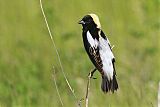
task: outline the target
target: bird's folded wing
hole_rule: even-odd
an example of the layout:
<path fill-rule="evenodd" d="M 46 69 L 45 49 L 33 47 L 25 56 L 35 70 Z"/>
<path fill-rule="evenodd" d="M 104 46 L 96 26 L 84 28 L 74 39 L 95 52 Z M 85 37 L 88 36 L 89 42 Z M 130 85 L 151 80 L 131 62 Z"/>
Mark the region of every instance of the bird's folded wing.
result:
<path fill-rule="evenodd" d="M 89 50 L 90 57 L 92 61 L 99 71 L 102 72 L 102 68 L 103 66 L 101 58 L 99 52 L 99 48 L 97 47 L 98 48 L 92 47 L 90 47 Z"/>

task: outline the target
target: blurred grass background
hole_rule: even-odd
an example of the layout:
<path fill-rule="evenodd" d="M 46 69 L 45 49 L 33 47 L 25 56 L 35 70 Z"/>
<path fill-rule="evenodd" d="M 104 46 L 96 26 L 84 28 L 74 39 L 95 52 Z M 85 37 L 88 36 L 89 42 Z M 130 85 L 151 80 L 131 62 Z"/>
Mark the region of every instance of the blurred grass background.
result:
<path fill-rule="evenodd" d="M 93 67 L 83 47 L 82 36 L 81 37 L 82 28 L 77 23 L 83 16 L 89 13 L 95 13 L 99 16 L 102 26 L 103 31 L 105 32 L 110 40 L 111 44 L 116 46 L 113 50 L 116 58 L 117 77 L 120 89 L 114 94 L 103 94 L 100 88 L 101 78 L 99 72 L 95 73 L 96 80 L 92 80 L 90 93 L 89 106 L 92 107 L 157 107 L 157 96 L 158 82 L 160 79 L 160 16 L 159 14 L 160 10 L 160 0 L 121 0 L 117 1 L 113 0 L 99 0 L 95 1 L 91 0 L 78 0 L 80 1 L 72 0 L 42 0 L 47 17 L 60 55 L 65 72 L 79 99 L 85 96 L 87 76 L 89 72 Z M 5 107 L 61 107 L 60 102 L 57 95 L 52 76 L 52 66 L 54 65 L 56 69 L 56 78 L 62 99 L 66 107 L 75 107 L 75 100 L 66 84 L 59 67 L 58 61 L 50 39 L 40 10 L 39 1 L 37 0 L 0 0 L 0 106 Z"/>

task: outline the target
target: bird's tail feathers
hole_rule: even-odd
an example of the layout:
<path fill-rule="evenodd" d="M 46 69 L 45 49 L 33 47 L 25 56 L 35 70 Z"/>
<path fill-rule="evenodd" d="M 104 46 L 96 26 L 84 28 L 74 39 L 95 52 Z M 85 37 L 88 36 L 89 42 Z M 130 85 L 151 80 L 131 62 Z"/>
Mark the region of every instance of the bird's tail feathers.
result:
<path fill-rule="evenodd" d="M 101 88 L 104 93 L 106 93 L 110 91 L 111 91 L 113 94 L 115 90 L 116 91 L 118 88 L 118 84 L 116 78 L 115 74 L 114 76 L 113 74 L 113 79 L 111 80 L 109 80 L 107 76 L 102 76 L 102 81 Z"/>

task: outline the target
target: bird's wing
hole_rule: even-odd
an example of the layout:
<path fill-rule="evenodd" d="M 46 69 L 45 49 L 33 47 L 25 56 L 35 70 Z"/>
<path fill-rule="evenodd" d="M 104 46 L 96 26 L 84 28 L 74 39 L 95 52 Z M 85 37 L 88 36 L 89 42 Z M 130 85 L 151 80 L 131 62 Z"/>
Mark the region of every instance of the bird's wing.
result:
<path fill-rule="evenodd" d="M 89 55 L 91 59 L 91 60 L 100 72 L 102 72 L 102 68 L 103 66 L 101 58 L 99 52 L 99 48 L 97 47 L 98 48 L 92 47 L 90 45 L 89 51 Z"/>
<path fill-rule="evenodd" d="M 87 41 L 89 44 L 87 48 L 87 52 L 92 62 L 101 73 L 102 73 L 102 68 L 103 66 L 99 51 L 99 46 L 98 48 L 99 43 L 97 42 L 99 42 L 96 38 L 94 39 L 91 35 L 89 31 L 87 33 Z"/>

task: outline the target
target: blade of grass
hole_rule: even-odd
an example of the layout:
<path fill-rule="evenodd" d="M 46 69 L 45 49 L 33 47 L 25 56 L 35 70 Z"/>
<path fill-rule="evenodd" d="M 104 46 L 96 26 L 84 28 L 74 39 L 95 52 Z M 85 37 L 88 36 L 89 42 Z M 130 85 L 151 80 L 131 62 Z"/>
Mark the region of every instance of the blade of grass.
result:
<path fill-rule="evenodd" d="M 80 106 L 79 101 L 78 102 L 77 97 L 75 93 L 68 80 L 64 71 L 60 57 L 59 53 L 56 46 L 55 42 L 53 38 L 53 36 L 50 29 L 46 16 L 43 8 L 42 1 L 40 0 L 40 5 L 41 11 L 43 15 L 45 22 L 46 25 L 48 30 L 49 35 L 53 45 L 53 47 L 56 52 L 56 54 L 58 58 L 59 63 L 62 73 L 69 88 L 75 98 L 76 102 L 78 105 L 79 106 Z"/>

